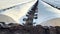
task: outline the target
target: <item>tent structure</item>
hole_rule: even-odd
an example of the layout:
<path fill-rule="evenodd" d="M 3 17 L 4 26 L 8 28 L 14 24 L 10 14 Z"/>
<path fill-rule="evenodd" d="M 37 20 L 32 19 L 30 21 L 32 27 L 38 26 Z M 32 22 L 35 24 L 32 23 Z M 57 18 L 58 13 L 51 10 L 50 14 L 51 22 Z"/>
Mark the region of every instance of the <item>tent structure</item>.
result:
<path fill-rule="evenodd" d="M 43 2 L 43 0 L 39 0 L 39 4 L 38 4 L 38 20 L 37 20 L 37 24 L 40 24 L 44 26 L 60 26 L 59 24 L 60 24 L 60 10 L 57 9 L 48 4 L 47 3 Z M 53 5 L 51 1 L 52 6 Z M 54 1 L 53 3 L 55 3 Z M 44 0 L 44 1 L 46 1 Z M 48 1 L 48 2 L 50 2 Z M 52 0 L 51 0 L 52 1 Z M 55 6 L 55 5 L 54 6 Z"/>
<path fill-rule="evenodd" d="M 2 22 L 11 23 L 9 22 L 13 23 L 17 23 L 20 24 L 21 23 L 20 20 L 25 14 L 26 16 L 26 14 L 31 8 L 37 0 L 0 0 L 0 21 Z"/>

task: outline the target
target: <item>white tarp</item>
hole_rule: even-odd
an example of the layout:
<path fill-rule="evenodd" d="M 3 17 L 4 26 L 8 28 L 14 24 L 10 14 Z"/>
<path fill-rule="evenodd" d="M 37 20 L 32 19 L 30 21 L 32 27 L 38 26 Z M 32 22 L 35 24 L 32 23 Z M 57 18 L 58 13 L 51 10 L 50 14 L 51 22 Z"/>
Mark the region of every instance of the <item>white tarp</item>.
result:
<path fill-rule="evenodd" d="M 53 5 L 56 7 L 60 8 L 60 0 L 42 0 Z"/>
<path fill-rule="evenodd" d="M 11 9 L 7 10 L 3 12 L 3 11 L 0 13 L 1 14 L 0 16 L 2 15 L 6 15 L 6 17 L 4 17 L 2 16 L 2 17 L 0 17 L 1 20 L 0 21 L 3 20 L 3 22 L 9 23 L 9 22 L 12 22 L 12 23 L 19 23 L 19 24 L 21 23 L 19 19 L 21 19 L 24 15 L 26 15 L 26 13 L 29 11 L 31 7 L 36 3 L 37 0 L 0 0 L 0 8 L 1 10 L 6 8 L 8 8 L 13 6 L 17 6 Z M 10 18 L 13 19 L 13 22 L 12 22 L 12 20 L 10 21 Z M 4 19 L 4 18 L 6 18 Z M 8 19 L 7 19 L 8 18 Z M 5 21 L 4 21 L 5 20 Z"/>
<path fill-rule="evenodd" d="M 57 9 L 52 7 L 46 3 L 43 2 L 43 1 L 39 0 L 39 4 L 38 4 L 38 19 L 37 19 L 37 24 L 40 24 L 45 26 L 57 26 L 57 25 L 60 26 L 59 24 L 60 24 L 59 22 L 60 22 L 58 18 L 60 18 L 60 10 Z M 58 20 L 59 22 L 57 22 Z M 53 0 L 50 0 L 53 1 Z M 51 20 L 49 21 L 49 20 Z M 53 19 L 53 20 L 52 19 Z M 56 20 L 55 20 L 56 19 Z M 55 21 L 55 22 L 54 21 Z M 52 24 L 53 23 L 53 24 Z M 54 24 L 54 25 L 53 25 Z"/>
<path fill-rule="evenodd" d="M 8 8 L 9 7 L 17 5 L 24 3 L 30 2 L 34 0 L 0 0 L 0 9 Z"/>

